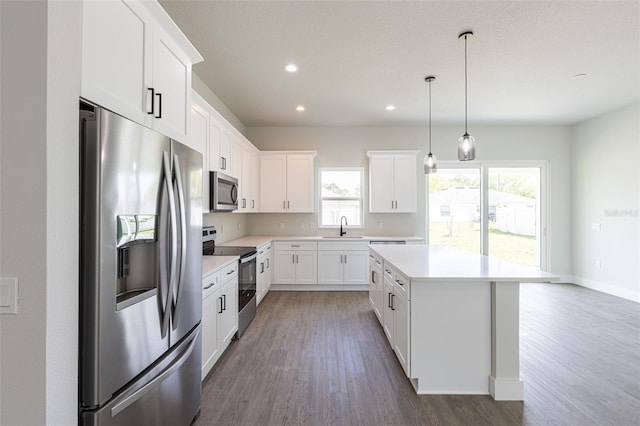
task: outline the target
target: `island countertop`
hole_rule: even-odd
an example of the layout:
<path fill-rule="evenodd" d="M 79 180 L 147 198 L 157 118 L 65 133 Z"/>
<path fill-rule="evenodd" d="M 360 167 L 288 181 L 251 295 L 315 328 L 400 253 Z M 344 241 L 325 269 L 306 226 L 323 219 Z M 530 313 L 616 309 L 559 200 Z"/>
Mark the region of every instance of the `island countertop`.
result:
<path fill-rule="evenodd" d="M 409 245 L 370 245 L 371 250 L 379 255 L 387 262 L 404 274 L 412 281 L 454 281 L 531 282 L 545 282 L 558 281 L 560 277 L 537 269 L 533 267 L 515 264 L 492 257 L 477 254 L 441 245 L 413 244 Z"/>

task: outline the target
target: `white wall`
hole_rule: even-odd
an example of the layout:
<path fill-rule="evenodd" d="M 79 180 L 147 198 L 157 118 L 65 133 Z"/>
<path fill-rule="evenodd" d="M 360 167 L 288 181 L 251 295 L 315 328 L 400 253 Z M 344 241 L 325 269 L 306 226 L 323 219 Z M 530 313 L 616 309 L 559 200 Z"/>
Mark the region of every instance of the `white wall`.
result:
<path fill-rule="evenodd" d="M 571 176 L 572 198 L 572 243 L 573 261 L 572 266 L 575 282 L 581 285 L 640 302 L 640 213 L 640 107 L 637 103 L 632 105 L 578 124 L 572 127 L 572 172 Z M 600 224 L 601 230 L 592 230 L 592 224 Z M 597 261 L 602 265 L 598 269 Z"/>
<path fill-rule="evenodd" d="M 0 6 L 1 24 L 1 95 L 0 151 L 0 276 L 19 278 L 20 298 L 18 315 L 0 316 L 0 425 L 74 425 L 77 419 L 78 205 L 78 104 L 80 73 L 81 4 L 77 2 L 2 2 Z"/>
<path fill-rule="evenodd" d="M 477 160 L 547 160 L 549 164 L 549 221 L 548 226 L 550 263 L 549 271 L 567 277 L 571 276 L 570 231 L 570 166 L 570 128 L 565 126 L 472 126 L 469 131 L 477 138 Z M 427 144 L 426 127 L 247 127 L 247 138 L 261 150 L 314 150 L 318 152 L 316 166 L 365 166 L 365 177 L 369 171 L 366 151 L 384 149 L 417 149 L 422 150 L 417 159 L 420 171 Z M 351 231 L 352 235 L 425 235 L 425 178 L 420 172 L 417 181 L 419 211 L 415 214 L 365 214 L 365 228 L 361 232 Z M 260 235 L 305 235 L 316 234 L 319 230 L 309 227 L 311 223 L 317 224 L 317 214 L 262 214 L 251 216 L 247 224 L 249 234 Z M 457 140 L 463 130 L 461 126 L 437 126 L 432 130 L 433 152 L 440 160 L 456 160 Z M 382 230 L 377 226 L 381 221 L 384 225 Z M 284 224 L 285 229 L 280 229 L 280 223 Z M 332 230 L 323 233 L 336 233 Z"/>
<path fill-rule="evenodd" d="M 247 216 L 255 216 L 251 214 L 224 212 L 226 213 L 213 213 L 205 214 L 203 218 L 203 226 L 216 226 L 217 234 L 216 244 L 222 244 L 228 241 L 242 237 L 248 234 L 247 229 Z"/>
<path fill-rule="evenodd" d="M 211 106 L 242 134 L 246 136 L 246 129 L 244 125 L 235 115 L 210 89 L 194 72 L 192 75 L 192 88 Z"/>

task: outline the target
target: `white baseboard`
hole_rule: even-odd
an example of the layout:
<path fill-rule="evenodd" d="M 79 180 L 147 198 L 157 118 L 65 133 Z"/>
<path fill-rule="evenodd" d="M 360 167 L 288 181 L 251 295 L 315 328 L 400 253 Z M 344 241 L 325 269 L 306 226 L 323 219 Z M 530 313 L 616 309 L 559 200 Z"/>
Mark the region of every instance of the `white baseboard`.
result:
<path fill-rule="evenodd" d="M 604 293 L 640 303 L 640 290 L 636 291 L 622 288 L 606 283 L 577 276 L 573 276 L 572 279 L 568 281 L 580 286 L 598 291 Z"/>

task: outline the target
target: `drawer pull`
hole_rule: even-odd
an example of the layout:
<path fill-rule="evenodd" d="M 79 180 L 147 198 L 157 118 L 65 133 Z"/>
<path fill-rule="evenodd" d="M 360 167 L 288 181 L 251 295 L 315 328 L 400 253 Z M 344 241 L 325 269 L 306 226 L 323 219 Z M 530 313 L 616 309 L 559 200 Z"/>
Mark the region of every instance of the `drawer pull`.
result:
<path fill-rule="evenodd" d="M 203 290 L 206 290 L 214 286 L 215 284 L 215 282 L 212 282 L 212 283 L 206 286 L 206 288 L 205 286 Z"/>

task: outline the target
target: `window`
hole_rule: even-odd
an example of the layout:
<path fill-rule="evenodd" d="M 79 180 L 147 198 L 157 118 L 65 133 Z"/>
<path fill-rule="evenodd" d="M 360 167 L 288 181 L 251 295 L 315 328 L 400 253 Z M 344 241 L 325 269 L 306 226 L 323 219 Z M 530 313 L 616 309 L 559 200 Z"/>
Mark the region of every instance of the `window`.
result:
<path fill-rule="evenodd" d="M 324 227 L 336 227 L 340 226 L 340 220 L 343 215 L 346 219 L 349 227 L 362 227 L 363 219 L 362 179 L 363 173 L 362 168 L 320 168 L 320 211 L 319 226 Z"/>

